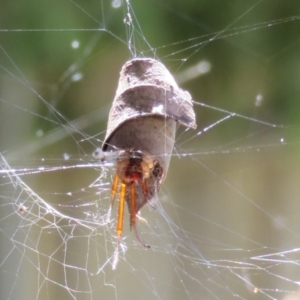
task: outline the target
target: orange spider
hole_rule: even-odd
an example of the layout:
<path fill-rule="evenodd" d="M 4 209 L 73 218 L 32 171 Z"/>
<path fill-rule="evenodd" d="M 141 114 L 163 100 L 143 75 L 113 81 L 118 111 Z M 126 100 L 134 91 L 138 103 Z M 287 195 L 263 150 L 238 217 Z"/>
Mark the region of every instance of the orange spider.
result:
<path fill-rule="evenodd" d="M 120 181 L 120 186 L 119 207 L 117 225 L 117 239 L 119 245 L 123 227 L 124 212 L 125 200 L 127 203 L 130 215 L 130 229 L 133 229 L 137 238 L 145 248 L 150 248 L 150 246 L 145 244 L 139 236 L 136 226 L 137 213 L 146 203 L 150 201 L 153 196 L 158 190 L 160 186 L 163 174 L 163 170 L 158 161 L 154 161 L 149 154 L 146 154 L 141 151 L 132 149 L 121 151 L 117 160 L 116 173 L 112 184 L 110 206 L 112 208 Z"/>

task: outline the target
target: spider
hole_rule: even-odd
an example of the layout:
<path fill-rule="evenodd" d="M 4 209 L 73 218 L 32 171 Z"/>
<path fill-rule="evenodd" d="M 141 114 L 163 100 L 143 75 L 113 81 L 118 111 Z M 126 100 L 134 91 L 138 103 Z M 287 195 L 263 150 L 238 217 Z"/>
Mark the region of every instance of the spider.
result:
<path fill-rule="evenodd" d="M 130 229 L 133 229 L 137 238 L 144 247 L 149 248 L 151 247 L 145 244 L 139 236 L 136 226 L 137 214 L 140 209 L 148 202 L 150 201 L 154 194 L 159 189 L 163 175 L 163 169 L 157 160 L 154 160 L 150 154 L 137 150 L 131 149 L 127 150 L 122 150 L 118 157 L 116 167 L 116 174 L 115 174 L 111 190 L 110 208 L 112 208 L 119 185 L 120 185 L 119 207 L 117 225 L 117 240 L 119 245 L 123 228 L 124 211 L 125 201 L 127 202 L 130 217 Z"/>

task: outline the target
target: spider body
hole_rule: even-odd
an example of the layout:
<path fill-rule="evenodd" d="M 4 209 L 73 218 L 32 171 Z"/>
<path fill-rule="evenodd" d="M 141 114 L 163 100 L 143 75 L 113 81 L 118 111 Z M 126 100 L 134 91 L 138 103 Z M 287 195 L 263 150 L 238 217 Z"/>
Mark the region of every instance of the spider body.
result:
<path fill-rule="evenodd" d="M 119 209 L 119 213 L 117 225 L 117 230 L 118 242 L 120 242 L 120 237 L 122 232 L 123 226 L 124 209 L 125 201 L 127 204 L 130 216 L 130 228 L 134 230 L 138 239 L 145 247 L 149 247 L 141 239 L 136 228 L 136 220 L 138 211 L 152 198 L 154 193 L 159 189 L 163 173 L 158 161 L 153 161 L 151 156 L 138 150 L 129 149 L 121 151 L 118 158 L 116 168 L 116 172 L 113 183 L 111 198 L 111 206 L 113 205 L 115 196 L 119 185 L 119 180 L 121 183 L 120 188 Z"/>

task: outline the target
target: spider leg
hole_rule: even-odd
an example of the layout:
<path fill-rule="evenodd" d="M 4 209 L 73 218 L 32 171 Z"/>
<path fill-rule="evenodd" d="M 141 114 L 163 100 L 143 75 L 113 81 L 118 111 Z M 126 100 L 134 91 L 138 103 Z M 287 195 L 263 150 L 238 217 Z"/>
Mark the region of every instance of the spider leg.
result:
<path fill-rule="evenodd" d="M 142 217 L 137 214 L 136 215 L 136 219 L 141 222 L 148 224 L 148 221 L 146 219 Z"/>
<path fill-rule="evenodd" d="M 126 184 L 122 182 L 120 190 L 119 207 L 118 215 L 117 228 L 117 239 L 118 245 L 120 244 L 121 236 L 123 229 L 124 210 L 125 199 L 126 193 Z"/>
<path fill-rule="evenodd" d="M 136 222 L 136 193 L 135 184 L 133 181 L 130 186 L 130 229 L 132 228 L 133 224 L 137 223 Z"/>
<path fill-rule="evenodd" d="M 141 244 L 146 248 L 150 248 L 150 245 L 145 244 L 141 238 L 139 236 L 136 226 L 136 189 L 135 184 L 133 181 L 130 186 L 130 200 L 131 206 L 130 204 L 131 209 L 130 214 L 130 228 L 134 230 L 136 237 Z"/>
<path fill-rule="evenodd" d="M 116 174 L 115 174 L 111 190 L 111 194 L 110 205 L 107 215 L 107 223 L 111 222 L 110 221 L 111 213 L 114 202 L 115 197 L 117 190 L 119 180 L 119 176 Z"/>
<path fill-rule="evenodd" d="M 111 194 L 110 205 L 112 208 L 114 201 L 117 190 L 118 183 L 119 179 L 119 176 L 116 174 L 115 174 L 111 190 Z"/>

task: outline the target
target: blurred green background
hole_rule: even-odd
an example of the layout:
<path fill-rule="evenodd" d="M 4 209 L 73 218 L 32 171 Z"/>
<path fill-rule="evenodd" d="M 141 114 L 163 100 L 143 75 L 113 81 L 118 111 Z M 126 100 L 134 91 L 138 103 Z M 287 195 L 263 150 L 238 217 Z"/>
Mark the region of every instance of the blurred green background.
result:
<path fill-rule="evenodd" d="M 145 208 L 142 213 L 149 225 L 141 224 L 141 233 L 153 250 L 146 251 L 137 243 L 126 222 L 124 235 L 128 250 L 120 259 L 117 270 L 113 271 L 107 260 L 113 254 L 114 229 L 106 230 L 102 225 L 94 231 L 78 225 L 75 240 L 69 219 L 38 209 L 46 205 L 32 201 L 33 195 L 10 177 L 3 177 L 0 220 L 1 243 L 0 264 L 0 299 L 232 299 L 237 295 L 243 299 L 288 299 L 288 292 L 297 292 L 300 272 L 298 252 L 282 254 L 299 247 L 299 128 L 300 84 L 299 1 L 271 1 L 131 0 L 129 5 L 109 0 L 71 1 L 17 0 L 1 2 L 0 20 L 0 151 L 13 169 L 31 168 L 35 174 L 26 173 L 21 178 L 41 197 L 60 212 L 86 221 L 91 213 L 106 214 L 109 202 L 110 168 L 99 188 L 90 186 L 102 172 L 100 168 L 45 172 L 36 172 L 41 165 L 51 168 L 94 162 L 91 154 L 104 137 L 109 109 L 116 90 L 120 70 L 123 64 L 134 56 L 149 56 L 159 59 L 178 78 L 201 61 L 209 62 L 211 69 L 208 73 L 181 82 L 180 86 L 189 91 L 196 102 L 211 106 L 195 105 L 198 127 L 196 133 L 180 129 L 167 179 L 158 197 L 157 211 Z M 214 107 L 247 117 L 234 116 L 207 131 L 202 130 L 229 115 L 213 108 Z M 30 215 L 16 215 L 16 206 L 30 200 Z M 260 261 L 252 257 L 270 254 L 269 261 Z M 133 24 L 124 24 L 129 13 Z M 73 41 L 79 41 L 79 47 L 74 46 Z M 81 268 L 76 270 L 68 265 Z"/>

